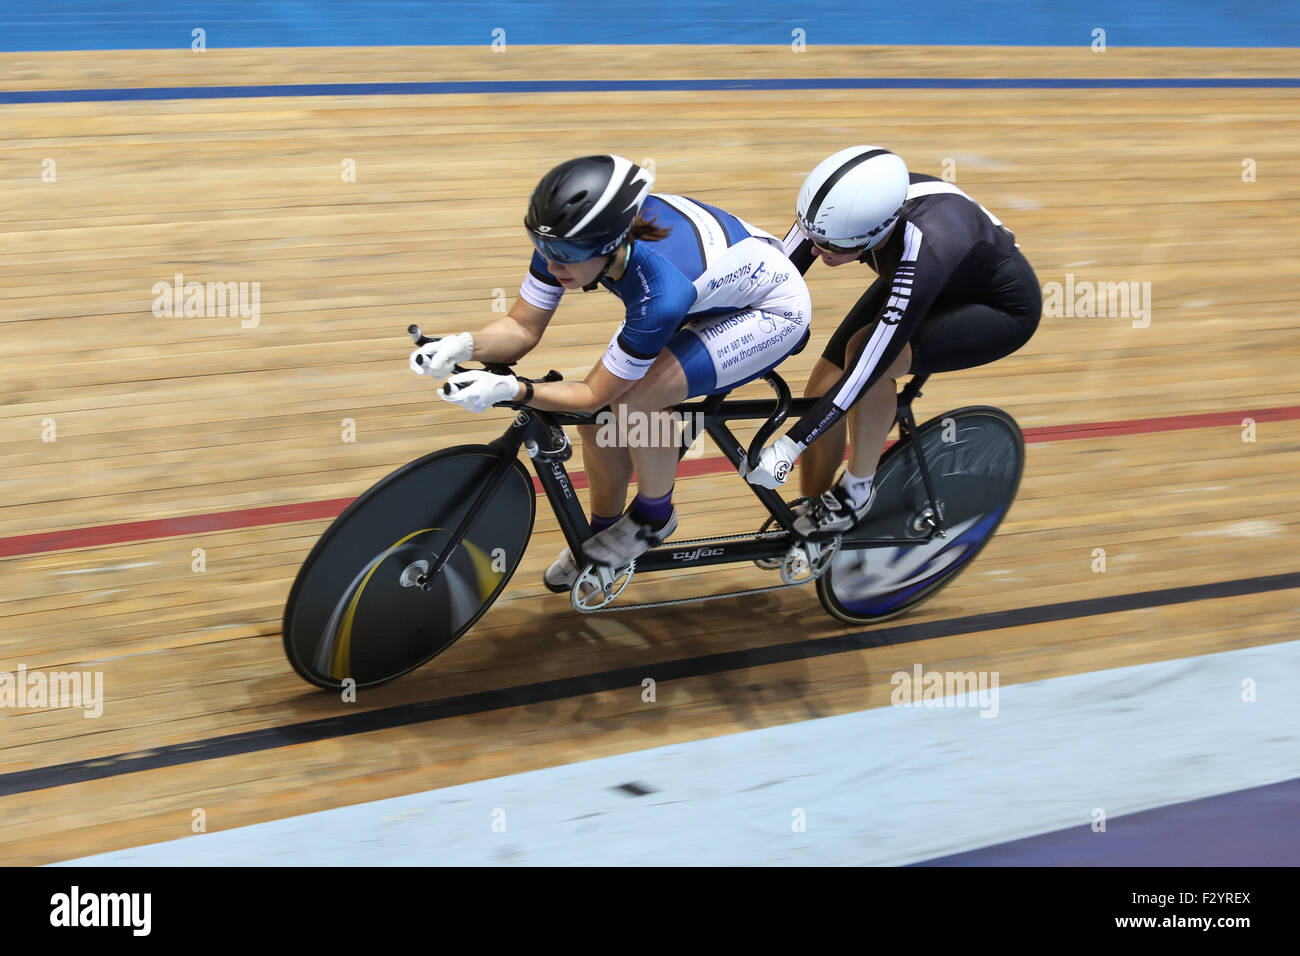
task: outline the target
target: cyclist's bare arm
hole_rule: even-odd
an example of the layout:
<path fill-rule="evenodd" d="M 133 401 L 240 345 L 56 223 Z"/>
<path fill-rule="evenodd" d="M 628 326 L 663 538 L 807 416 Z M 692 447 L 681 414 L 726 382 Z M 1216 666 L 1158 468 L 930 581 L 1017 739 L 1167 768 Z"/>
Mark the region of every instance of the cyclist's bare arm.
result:
<path fill-rule="evenodd" d="M 517 361 L 535 347 L 554 314 L 555 310 L 543 310 L 529 303 L 521 297 L 516 299 L 507 315 L 472 333 L 474 342 L 473 361 L 508 363 Z"/>
<path fill-rule="evenodd" d="M 516 361 L 536 346 L 555 312 L 539 308 L 519 297 L 506 315 L 473 334 L 474 346 L 473 361 L 509 363 Z M 536 383 L 531 405 L 540 409 L 580 412 L 594 412 L 607 405 L 634 385 L 636 381 L 619 378 L 609 371 L 602 362 L 598 362 L 583 382 L 556 382 Z M 521 385 L 518 397 L 521 401 L 525 391 Z"/>
<path fill-rule="evenodd" d="M 597 363 L 583 382 L 548 382 L 536 383 L 534 395 L 529 404 L 534 407 L 545 410 L 593 413 L 609 404 L 633 386 L 636 381 L 619 378 L 609 371 L 601 361 Z M 517 400 L 522 400 L 525 390 L 521 387 Z"/>

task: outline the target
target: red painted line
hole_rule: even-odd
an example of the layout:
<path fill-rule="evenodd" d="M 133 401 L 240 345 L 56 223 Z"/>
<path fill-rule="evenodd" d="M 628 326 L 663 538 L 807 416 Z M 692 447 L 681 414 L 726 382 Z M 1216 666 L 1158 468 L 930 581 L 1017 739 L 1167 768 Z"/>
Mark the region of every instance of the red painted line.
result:
<path fill-rule="evenodd" d="M 1250 411 L 1211 413 L 1120 421 L 1057 426 L 1044 426 L 1024 429 L 1026 442 L 1043 442 L 1128 435 L 1211 427 L 1242 427 L 1244 418 L 1258 422 L 1280 421 L 1300 419 L 1300 405 Z"/>
<path fill-rule="evenodd" d="M 354 498 L 338 499 L 133 522 L 102 526 L 0 538 L 0 557 L 6 557 L 77 548 L 101 546 L 128 542 L 229 530 L 247 527 L 332 518 L 337 516 Z"/>
<path fill-rule="evenodd" d="M 0 557 L 9 557 L 146 540 L 336 517 L 354 498 L 336 499 L 124 523 L 0 538 Z M 1027 443 L 1032 443 L 1098 438 L 1212 427 L 1242 427 L 1243 419 L 1265 422 L 1300 419 L 1300 405 L 1246 411 L 1210 413 L 1119 421 L 1036 427 L 1023 430 Z M 678 473 L 680 477 L 695 477 L 732 471 L 732 465 L 723 457 L 682 460 Z M 569 474 L 575 489 L 588 488 L 587 474 L 581 470 Z M 539 480 L 532 478 L 536 494 L 542 494 Z"/>

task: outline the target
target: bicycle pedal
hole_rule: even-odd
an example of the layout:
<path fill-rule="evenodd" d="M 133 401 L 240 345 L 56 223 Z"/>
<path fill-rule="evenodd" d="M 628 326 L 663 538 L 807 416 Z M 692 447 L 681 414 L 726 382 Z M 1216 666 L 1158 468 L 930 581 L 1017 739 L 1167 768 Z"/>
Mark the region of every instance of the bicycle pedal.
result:
<path fill-rule="evenodd" d="M 588 612 L 605 607 L 617 598 L 629 584 L 635 572 L 635 558 L 626 565 L 617 569 L 588 562 L 579 572 L 569 590 L 572 606 L 579 612 Z"/>
<path fill-rule="evenodd" d="M 826 542 L 804 541 L 791 547 L 782 561 L 780 568 L 782 581 L 788 585 L 796 585 L 817 579 L 824 573 L 839 550 L 842 538 L 838 535 Z"/>

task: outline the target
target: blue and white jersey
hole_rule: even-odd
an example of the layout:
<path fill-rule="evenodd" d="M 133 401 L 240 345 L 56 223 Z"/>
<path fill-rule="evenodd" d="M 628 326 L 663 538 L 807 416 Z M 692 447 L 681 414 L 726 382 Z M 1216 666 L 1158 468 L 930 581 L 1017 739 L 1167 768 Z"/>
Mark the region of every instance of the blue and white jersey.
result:
<path fill-rule="evenodd" d="M 780 240 L 720 209 L 682 196 L 651 194 L 642 207 L 642 216 L 657 227 L 671 230 L 663 241 L 635 241 L 623 277 L 616 282 L 604 277 L 600 283 L 624 302 L 625 316 L 603 358 L 603 364 L 613 375 L 629 381 L 642 378 L 676 332 L 689 321 L 786 302 L 794 286 L 805 289 L 802 276 L 786 256 Z M 565 290 L 547 270 L 545 259 L 536 251 L 520 292 L 522 298 L 539 309 L 552 310 L 558 306 Z M 806 324 L 807 314 L 798 318 Z"/>

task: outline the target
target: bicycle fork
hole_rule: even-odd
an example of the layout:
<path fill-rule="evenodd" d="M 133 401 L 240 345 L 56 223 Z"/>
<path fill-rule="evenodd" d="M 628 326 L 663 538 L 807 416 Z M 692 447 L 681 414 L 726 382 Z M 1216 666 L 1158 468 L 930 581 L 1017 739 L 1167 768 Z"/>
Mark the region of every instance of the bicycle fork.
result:
<path fill-rule="evenodd" d="M 501 484 L 515 459 L 518 443 L 498 439 L 489 444 L 500 453 L 500 457 L 472 500 L 469 508 L 454 530 L 445 548 L 428 570 L 413 576 L 412 583 L 427 591 L 459 547 L 465 536 Z"/>
<path fill-rule="evenodd" d="M 913 529 L 918 532 L 924 531 L 927 525 L 937 538 L 946 538 L 946 529 L 939 502 L 936 497 L 929 469 L 921 446 L 911 405 L 913 399 L 921 395 L 921 386 L 928 376 L 914 376 L 899 394 L 896 418 L 900 431 L 900 441 L 906 434 L 916 458 L 917 465 L 930 506 L 923 511 Z"/>

